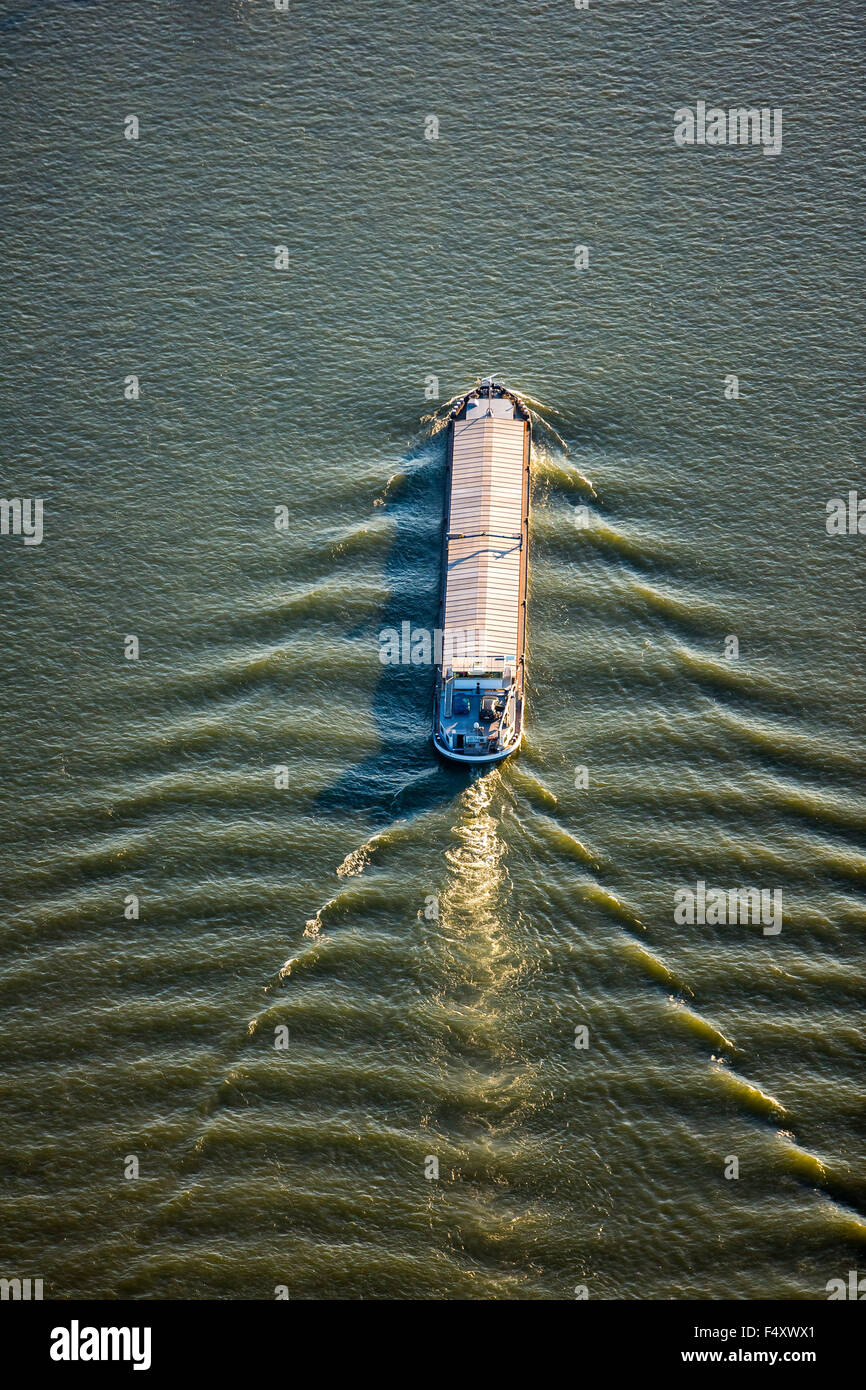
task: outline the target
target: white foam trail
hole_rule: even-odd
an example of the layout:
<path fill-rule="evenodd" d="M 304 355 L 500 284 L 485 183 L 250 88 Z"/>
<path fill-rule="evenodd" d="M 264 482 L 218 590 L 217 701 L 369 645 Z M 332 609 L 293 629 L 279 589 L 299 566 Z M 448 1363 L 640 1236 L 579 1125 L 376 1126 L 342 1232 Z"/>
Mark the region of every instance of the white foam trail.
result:
<path fill-rule="evenodd" d="M 336 870 L 337 876 L 341 878 L 360 875 L 368 865 L 372 855 L 382 835 L 376 835 L 362 845 L 350 852 Z"/>
<path fill-rule="evenodd" d="M 553 435 L 566 453 L 569 452 L 567 443 L 540 411 L 555 414 L 564 420 L 569 419 L 563 413 L 515 389 L 511 392 L 524 404 L 532 420 L 536 421 Z M 430 425 L 431 436 L 435 436 L 448 422 L 448 413 L 453 404 L 462 399 L 472 388 L 459 393 L 440 406 L 430 414 L 421 417 L 421 425 Z M 531 405 L 537 406 L 539 410 L 532 410 Z"/>
<path fill-rule="evenodd" d="M 522 401 L 530 403 L 538 407 L 542 411 L 555 414 L 566 421 L 570 418 L 562 412 L 539 401 L 515 389 L 514 394 L 519 396 Z"/>
<path fill-rule="evenodd" d="M 538 447 L 535 452 L 537 460 L 546 471 L 552 475 L 557 473 L 572 477 L 588 490 L 594 500 L 598 500 L 598 494 L 593 483 L 574 463 L 557 460 L 547 448 Z M 551 480 L 556 481 L 552 476 Z"/>

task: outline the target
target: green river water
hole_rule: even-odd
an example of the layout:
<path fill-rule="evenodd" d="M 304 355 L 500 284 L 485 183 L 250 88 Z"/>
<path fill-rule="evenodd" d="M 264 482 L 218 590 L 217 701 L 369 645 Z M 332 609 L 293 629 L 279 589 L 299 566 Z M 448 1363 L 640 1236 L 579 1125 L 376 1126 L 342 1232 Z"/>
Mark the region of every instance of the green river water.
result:
<path fill-rule="evenodd" d="M 863 9 L 836 4 L 570 1 L 347 3 L 40 3 L 1 3 L 3 497 L 44 498 L 43 543 L 1 537 L 3 640 L 0 1001 L 2 1005 L 0 1274 L 43 1277 L 47 1298 L 262 1298 L 449 1299 L 815 1299 L 865 1257 L 864 1078 L 864 536 L 827 534 L 826 502 L 865 485 L 862 465 Z M 443 767 L 429 743 L 432 670 L 378 661 L 382 628 L 436 624 L 446 441 L 422 419 L 488 371 L 535 399 L 563 441 L 539 426 L 533 455 L 527 733 L 521 753 L 485 777 Z M 675 146 L 673 111 L 697 101 L 784 109 L 783 151 Z M 675 893 L 698 884 L 782 891 L 783 925 L 675 923 Z"/>

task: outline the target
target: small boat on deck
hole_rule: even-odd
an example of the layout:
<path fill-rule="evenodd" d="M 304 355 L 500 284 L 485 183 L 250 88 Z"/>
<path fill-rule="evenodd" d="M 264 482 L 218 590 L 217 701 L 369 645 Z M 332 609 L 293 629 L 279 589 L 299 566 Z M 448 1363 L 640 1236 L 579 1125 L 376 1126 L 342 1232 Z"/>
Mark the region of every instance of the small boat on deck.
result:
<path fill-rule="evenodd" d="M 459 763 L 490 764 L 503 760 L 519 746 L 523 732 L 525 708 L 525 655 L 531 424 L 529 411 L 515 394 L 489 376 L 456 402 L 450 415 L 440 618 L 442 643 L 434 696 L 433 742 L 444 757 Z"/>

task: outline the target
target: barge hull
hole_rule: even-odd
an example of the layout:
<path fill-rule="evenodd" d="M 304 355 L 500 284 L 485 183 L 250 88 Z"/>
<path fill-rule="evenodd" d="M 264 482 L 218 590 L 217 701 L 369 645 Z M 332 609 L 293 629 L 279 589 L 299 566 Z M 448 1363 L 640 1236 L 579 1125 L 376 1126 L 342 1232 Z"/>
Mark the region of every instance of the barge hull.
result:
<path fill-rule="evenodd" d="M 495 383 L 485 383 L 479 390 L 464 397 L 453 412 L 449 437 L 440 619 L 444 653 L 437 677 L 434 710 L 434 744 L 443 755 L 459 762 L 492 763 L 508 756 L 519 744 L 523 731 L 528 553 L 528 528 L 531 431 L 528 413 L 516 397 Z"/>

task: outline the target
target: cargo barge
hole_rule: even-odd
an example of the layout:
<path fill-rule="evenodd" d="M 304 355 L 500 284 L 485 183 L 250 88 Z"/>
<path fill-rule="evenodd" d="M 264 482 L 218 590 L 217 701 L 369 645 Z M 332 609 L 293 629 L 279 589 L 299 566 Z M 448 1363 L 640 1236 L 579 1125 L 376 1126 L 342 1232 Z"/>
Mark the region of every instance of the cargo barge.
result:
<path fill-rule="evenodd" d="M 433 743 L 441 755 L 458 763 L 489 764 L 499 762 L 516 750 L 522 740 L 525 712 L 525 665 L 531 433 L 530 413 L 519 397 L 492 378 L 486 378 L 453 405 L 449 428 L 440 620 L 442 643 L 434 694 Z"/>

